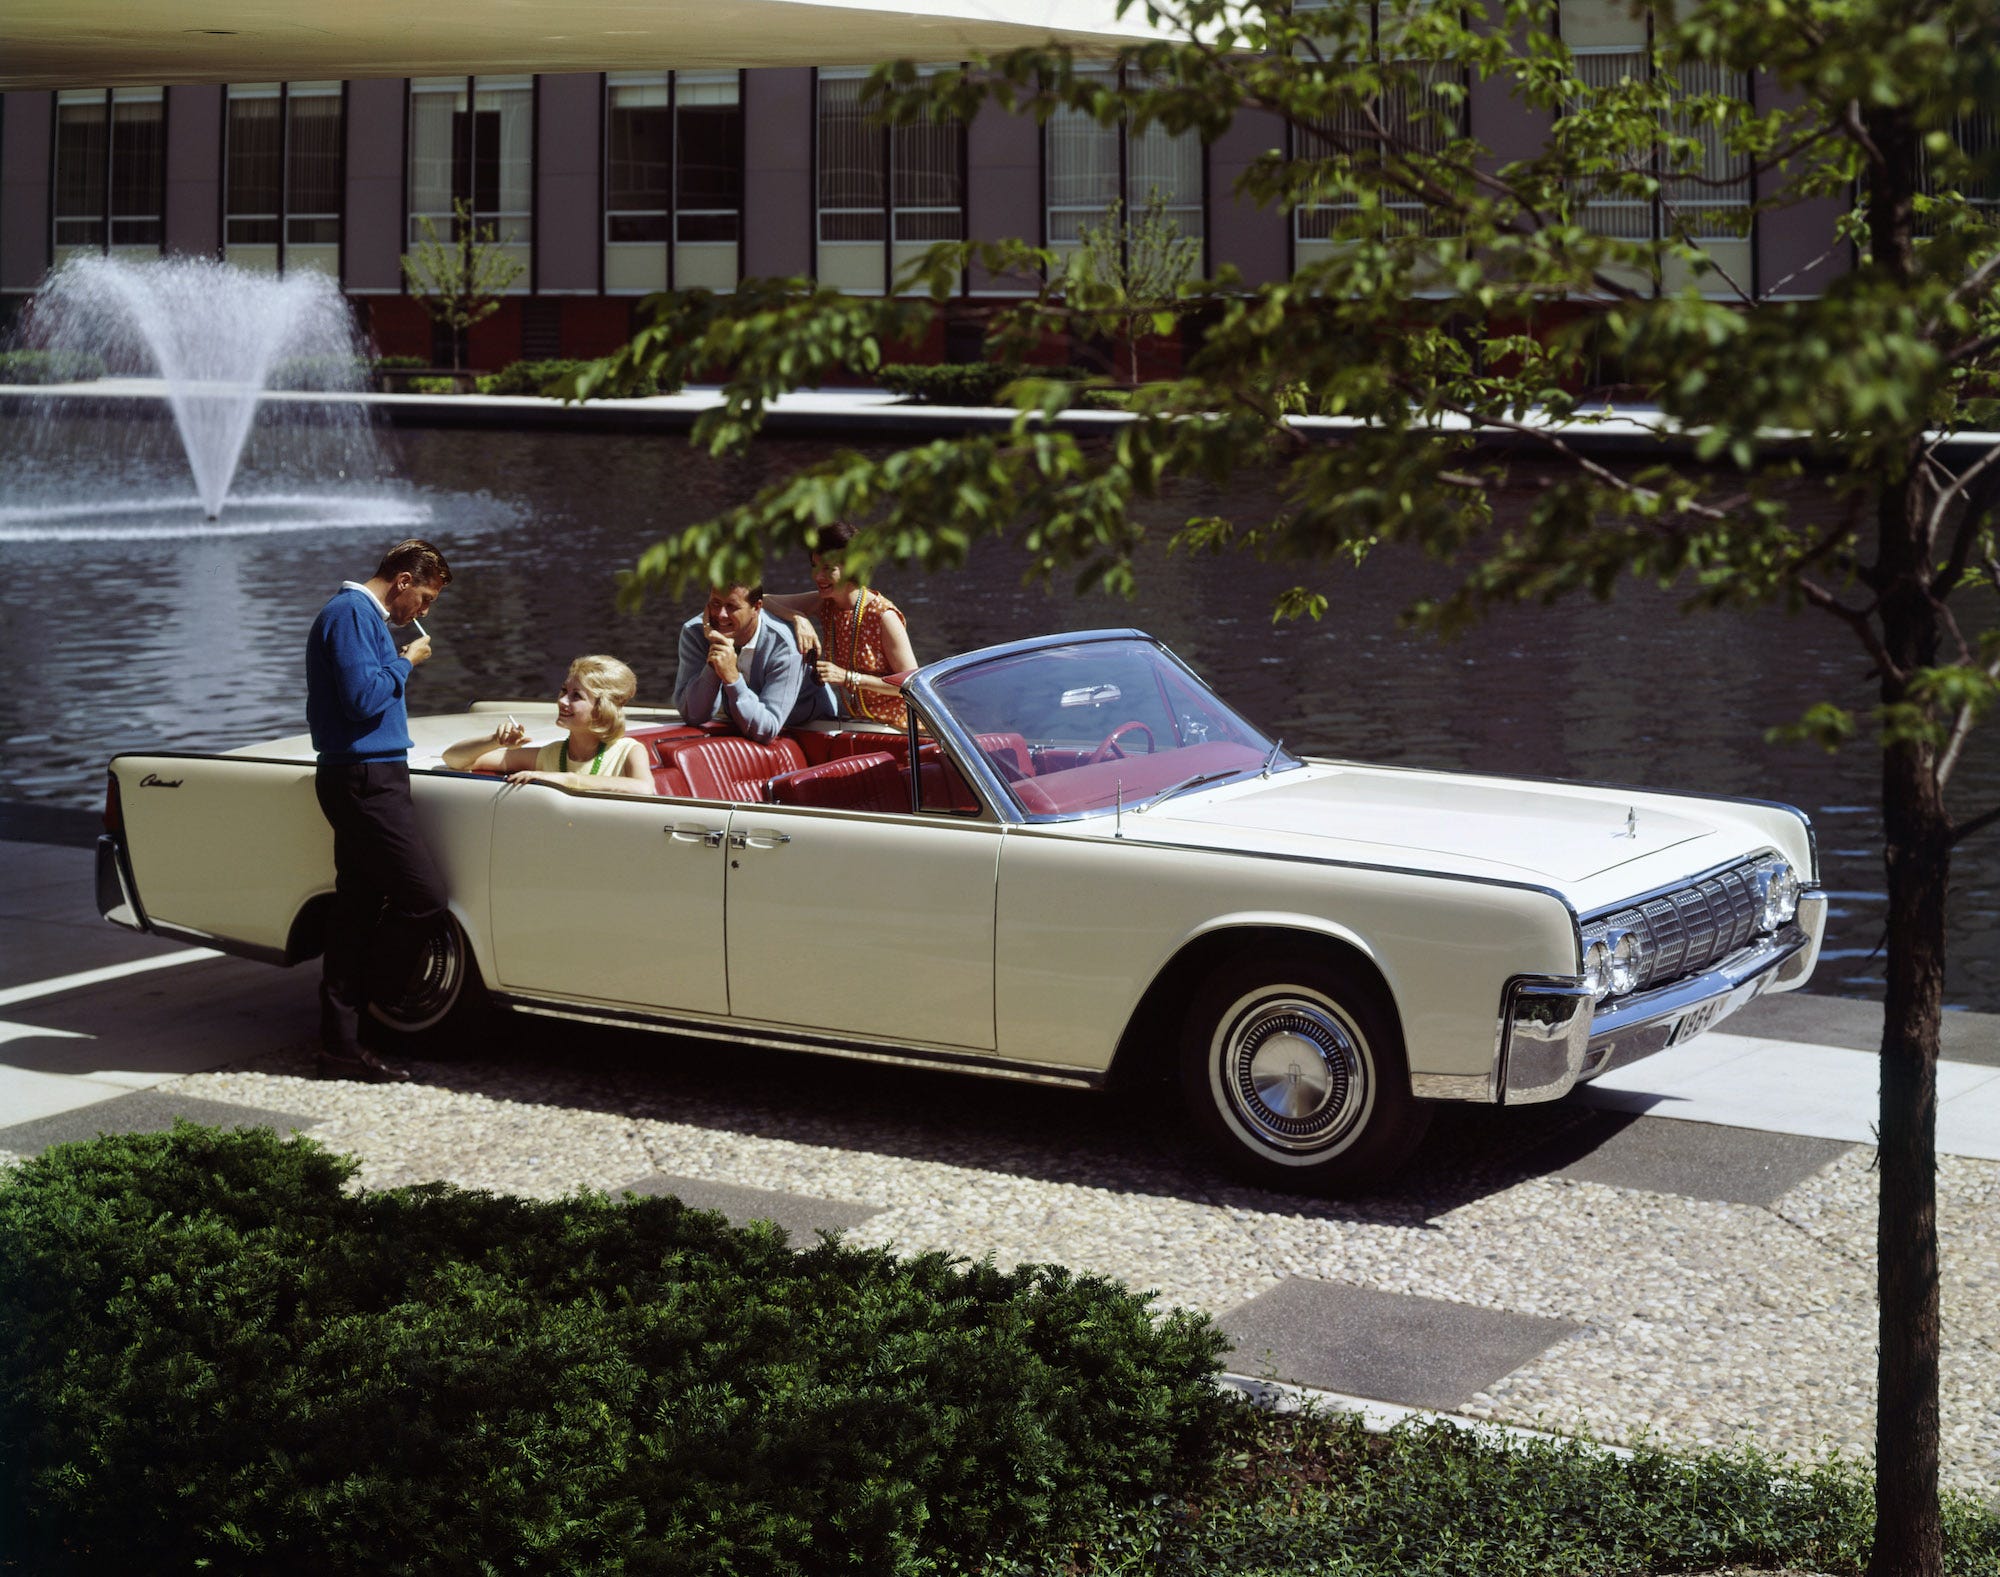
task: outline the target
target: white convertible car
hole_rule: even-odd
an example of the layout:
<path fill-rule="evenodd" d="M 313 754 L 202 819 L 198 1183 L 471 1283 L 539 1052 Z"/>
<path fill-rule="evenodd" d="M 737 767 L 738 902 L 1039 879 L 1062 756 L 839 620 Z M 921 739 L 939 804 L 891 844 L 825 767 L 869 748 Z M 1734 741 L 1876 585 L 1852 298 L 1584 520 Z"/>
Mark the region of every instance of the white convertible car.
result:
<path fill-rule="evenodd" d="M 1177 1080 L 1200 1131 L 1237 1167 L 1270 1186 L 1325 1191 L 1380 1178 L 1417 1143 L 1434 1102 L 1534 1103 L 1701 1032 L 1764 991 L 1798 988 L 1814 966 L 1826 915 L 1807 818 L 1780 803 L 1373 766 L 1294 755 L 1236 714 L 1160 644 L 1134 630 L 1031 639 L 933 663 L 907 681 L 911 729 L 823 724 L 762 744 L 635 710 L 631 727 L 652 755 L 659 798 L 576 793 L 444 769 L 438 752 L 509 710 L 553 738 L 553 708 L 506 700 L 412 723 L 414 801 L 449 882 L 455 923 L 436 945 L 424 989 L 379 1015 L 421 1047 L 495 1004 L 523 1012 L 1089 1087 L 1150 1075 Z M 225 753 L 126 755 L 114 759 L 97 875 L 101 910 L 118 923 L 280 964 L 317 954 L 332 886 L 331 836 L 314 801 L 312 751 L 303 736 Z"/>

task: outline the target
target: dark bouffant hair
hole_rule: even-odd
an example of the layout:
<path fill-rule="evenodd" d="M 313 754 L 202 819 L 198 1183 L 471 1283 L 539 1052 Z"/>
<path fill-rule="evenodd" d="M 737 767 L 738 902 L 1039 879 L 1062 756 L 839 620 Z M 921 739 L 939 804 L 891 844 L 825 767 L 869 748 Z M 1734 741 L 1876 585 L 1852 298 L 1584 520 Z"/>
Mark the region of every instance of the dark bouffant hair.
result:
<path fill-rule="evenodd" d="M 392 581 L 400 574 L 407 572 L 418 585 L 443 587 L 451 581 L 451 573 L 440 551 L 433 545 L 421 539 L 407 539 L 390 548 L 384 555 L 376 572 L 379 578 Z"/>
<path fill-rule="evenodd" d="M 814 528 L 808 538 L 809 551 L 822 555 L 835 554 L 844 550 L 859 532 L 859 527 L 847 521 L 835 521 Z"/>

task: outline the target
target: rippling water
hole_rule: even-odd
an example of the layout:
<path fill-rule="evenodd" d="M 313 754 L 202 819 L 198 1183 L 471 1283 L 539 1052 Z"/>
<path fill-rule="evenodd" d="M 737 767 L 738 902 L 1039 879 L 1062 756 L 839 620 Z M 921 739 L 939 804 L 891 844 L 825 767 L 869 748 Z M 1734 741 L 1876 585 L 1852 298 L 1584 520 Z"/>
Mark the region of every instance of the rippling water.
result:
<path fill-rule="evenodd" d="M 315 611 L 341 578 L 364 576 L 387 541 L 420 530 L 446 549 L 456 580 L 427 622 L 438 652 L 412 684 L 413 708 L 445 711 L 479 698 L 553 694 L 571 655 L 605 649 L 635 666 L 644 702 L 670 702 L 677 625 L 694 605 L 620 614 L 611 605 L 612 573 L 668 529 L 710 513 L 831 447 L 787 440 L 738 463 L 710 462 L 673 437 L 438 432 L 389 436 L 389 467 L 409 482 L 371 482 L 354 492 L 303 486 L 253 440 L 235 502 L 208 526 L 166 458 L 136 455 L 119 435 L 123 511 L 71 498 L 59 517 L 40 507 L 57 478 L 0 477 L 0 654 L 13 681 L 0 697 L 0 797 L 94 806 L 112 752 L 152 747 L 224 748 L 303 728 L 303 636 Z M 1323 623 L 1272 625 L 1268 607 L 1295 571 L 1236 559 L 1149 558 L 1134 603 L 1023 587 L 1019 556 L 999 548 L 978 550 L 967 570 L 932 576 L 886 568 L 877 579 L 906 611 L 920 658 L 1047 630 L 1135 624 L 1163 638 L 1248 714 L 1299 749 L 1375 761 L 1612 780 L 1783 799 L 1812 814 L 1834 905 L 1816 991 L 1879 996 L 1883 912 L 1876 753 L 1766 745 L 1764 731 L 1823 699 L 1865 709 L 1871 696 L 1852 638 L 1822 615 L 1679 615 L 1670 596 L 1625 586 L 1614 603 L 1505 610 L 1461 643 L 1444 647 L 1398 629 L 1396 611 L 1439 583 L 1434 565 L 1386 557 L 1358 572 L 1326 571 L 1331 610 Z M 1948 1003 L 2000 1012 L 2000 832 L 1965 845 L 1955 865 Z M 1961 814 L 2000 801 L 2000 718 L 1976 735 L 1951 786 Z M 1257 504 L 1254 486 L 1223 496 L 1191 493 L 1160 519 Z M 78 421 L 74 450 L 115 447 L 93 421 Z M 803 562 L 773 568 L 774 590 L 807 586 Z"/>

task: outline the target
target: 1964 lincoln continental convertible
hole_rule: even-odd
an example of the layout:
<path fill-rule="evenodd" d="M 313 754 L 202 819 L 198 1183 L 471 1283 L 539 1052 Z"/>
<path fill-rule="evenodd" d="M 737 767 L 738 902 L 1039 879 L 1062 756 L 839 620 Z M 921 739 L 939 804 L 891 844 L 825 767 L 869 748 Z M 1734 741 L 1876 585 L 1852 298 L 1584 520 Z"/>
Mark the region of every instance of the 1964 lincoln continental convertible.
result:
<path fill-rule="evenodd" d="M 1092 1087 L 1152 1076 L 1177 1079 L 1199 1131 L 1243 1172 L 1274 1187 L 1328 1191 L 1380 1177 L 1409 1155 L 1435 1102 L 1534 1103 L 1703 1031 L 1762 992 L 1801 986 L 1815 964 L 1826 912 L 1807 818 L 1784 804 L 1372 766 L 1295 755 L 1245 721 L 1161 645 L 1133 629 L 1033 639 L 936 662 L 909 678 L 910 730 L 823 724 L 761 744 L 660 715 L 632 720 L 651 757 L 659 798 L 577 793 L 444 769 L 438 752 L 509 709 L 553 738 L 552 711 L 507 700 L 413 722 L 414 801 L 450 884 L 454 924 L 436 941 L 422 988 L 379 1014 L 416 1045 L 447 1037 L 490 1007 Z M 310 742 L 301 736 L 221 754 L 123 755 L 114 760 L 97 876 L 101 909 L 118 923 L 287 965 L 318 953 L 332 886 L 331 837 L 314 800 Z"/>

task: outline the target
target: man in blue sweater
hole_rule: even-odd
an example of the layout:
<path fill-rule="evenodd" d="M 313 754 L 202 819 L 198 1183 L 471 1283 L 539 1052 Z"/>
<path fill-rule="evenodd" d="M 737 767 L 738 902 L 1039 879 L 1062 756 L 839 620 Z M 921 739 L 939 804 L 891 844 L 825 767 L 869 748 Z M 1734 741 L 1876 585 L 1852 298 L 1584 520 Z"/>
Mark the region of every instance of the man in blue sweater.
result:
<path fill-rule="evenodd" d="M 388 627 L 407 625 L 429 609 L 451 577 L 436 547 L 414 538 L 392 547 L 367 582 L 347 581 L 322 609 L 312 627 L 306 652 L 308 725 L 318 760 L 315 783 L 318 802 L 334 833 L 336 892 L 324 950 L 321 996 L 319 1072 L 323 1075 L 387 1082 L 408 1080 L 409 1072 L 384 1060 L 358 1040 L 361 1013 L 371 999 L 393 1001 L 406 994 L 447 911 L 445 886 L 417 823 L 410 794 L 405 686 L 414 668 L 432 655 L 425 633 L 398 649 Z"/>

